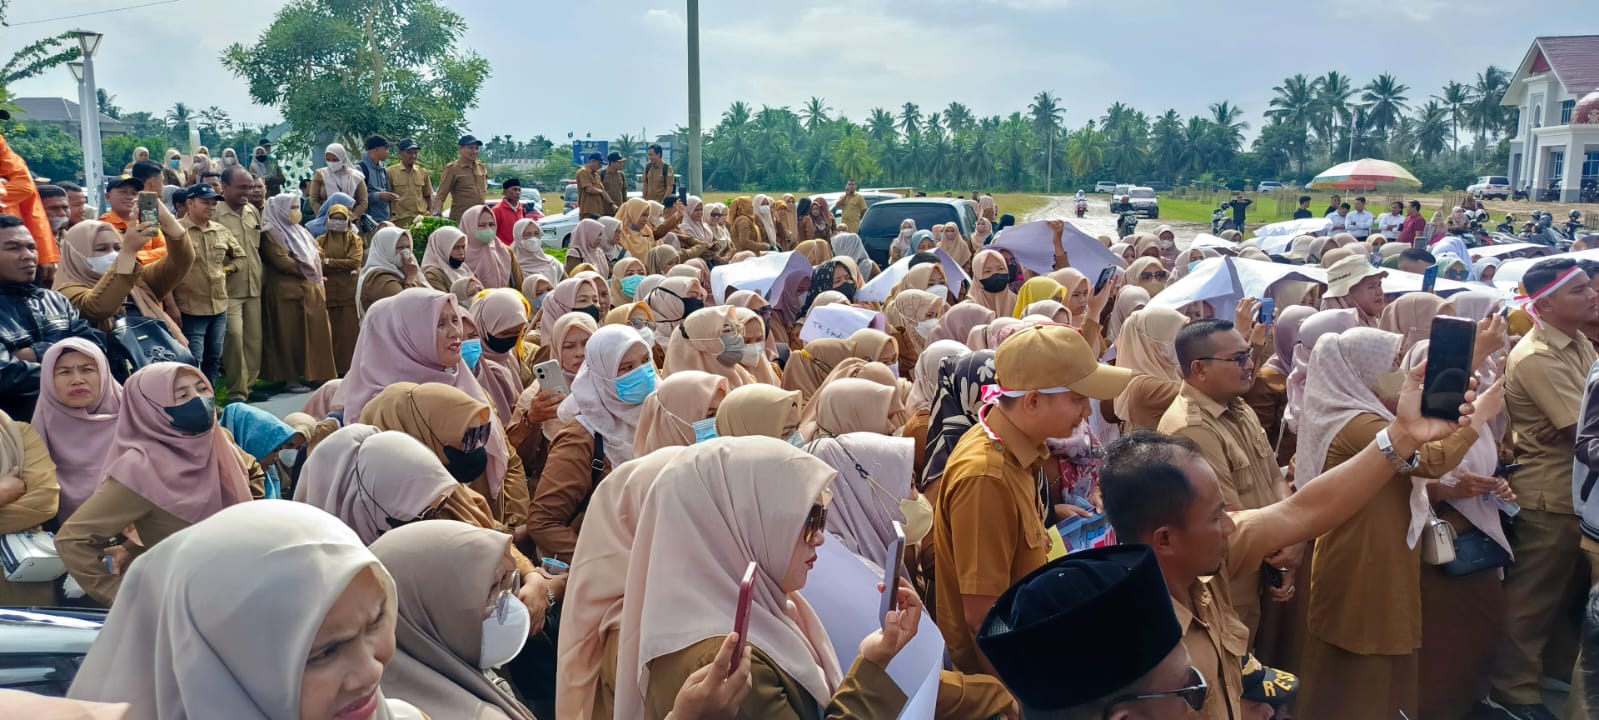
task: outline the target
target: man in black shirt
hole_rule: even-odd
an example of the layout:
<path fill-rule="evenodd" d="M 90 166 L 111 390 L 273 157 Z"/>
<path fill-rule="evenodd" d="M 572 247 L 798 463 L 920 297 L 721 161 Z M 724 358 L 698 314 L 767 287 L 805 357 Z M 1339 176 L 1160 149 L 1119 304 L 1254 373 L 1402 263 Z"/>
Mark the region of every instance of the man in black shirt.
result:
<path fill-rule="evenodd" d="M 1248 199 L 1242 197 L 1242 193 L 1235 193 L 1232 201 L 1227 204 L 1232 210 L 1233 227 L 1241 234 L 1245 233 L 1246 208 L 1252 204 L 1252 200 Z"/>
<path fill-rule="evenodd" d="M 1294 212 L 1292 217 L 1296 220 L 1301 219 L 1308 219 L 1313 217 L 1309 207 L 1311 200 L 1311 196 L 1299 196 L 1299 207 Z"/>
<path fill-rule="evenodd" d="M 31 418 L 40 390 L 40 363 L 48 349 L 55 343 L 67 337 L 79 337 L 101 346 L 99 336 L 79 314 L 76 307 L 58 292 L 37 285 L 34 281 L 38 264 L 37 243 L 21 218 L 14 215 L 0 214 L 0 409 L 14 418 Z"/>
<path fill-rule="evenodd" d="M 1341 195 L 1333 194 L 1330 199 L 1330 204 L 1326 211 L 1322 215 L 1324 217 L 1337 212 L 1342 202 Z"/>

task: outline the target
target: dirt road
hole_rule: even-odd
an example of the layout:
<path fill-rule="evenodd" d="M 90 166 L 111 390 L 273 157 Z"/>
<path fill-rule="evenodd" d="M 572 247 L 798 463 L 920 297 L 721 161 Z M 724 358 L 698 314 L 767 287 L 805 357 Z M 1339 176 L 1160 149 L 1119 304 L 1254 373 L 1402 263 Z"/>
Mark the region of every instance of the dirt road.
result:
<path fill-rule="evenodd" d="M 1105 196 L 1089 195 L 1088 200 L 1088 211 L 1086 216 L 1080 219 L 1075 217 L 1075 196 L 1052 196 L 1046 205 L 1020 219 L 1024 223 L 1042 220 L 1061 219 L 1067 220 L 1086 233 L 1093 236 L 1104 234 L 1116 239 L 1116 217 L 1110 213 L 1109 201 Z M 1137 230 L 1151 233 L 1162 224 L 1171 225 L 1178 237 L 1192 237 L 1202 232 L 1208 233 L 1210 229 L 1208 225 L 1198 223 L 1140 219 Z"/>

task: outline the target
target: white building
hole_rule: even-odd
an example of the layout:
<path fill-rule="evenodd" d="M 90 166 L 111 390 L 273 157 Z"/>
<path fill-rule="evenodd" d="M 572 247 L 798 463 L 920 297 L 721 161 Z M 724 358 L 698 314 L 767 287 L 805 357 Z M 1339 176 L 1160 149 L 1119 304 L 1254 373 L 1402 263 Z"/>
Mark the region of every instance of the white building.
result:
<path fill-rule="evenodd" d="M 1537 37 L 1519 66 L 1500 105 L 1519 108 L 1518 124 L 1510 142 L 1508 174 L 1513 188 L 1531 185 L 1536 200 L 1544 189 L 1556 188 L 1561 202 L 1577 202 L 1584 183 L 1599 184 L 1599 35 Z"/>

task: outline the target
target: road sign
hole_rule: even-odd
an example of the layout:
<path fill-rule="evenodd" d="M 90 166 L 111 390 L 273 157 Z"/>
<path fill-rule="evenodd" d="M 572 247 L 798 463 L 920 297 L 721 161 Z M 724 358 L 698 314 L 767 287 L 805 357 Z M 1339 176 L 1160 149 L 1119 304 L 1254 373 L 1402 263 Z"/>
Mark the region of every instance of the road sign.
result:
<path fill-rule="evenodd" d="M 608 141 L 575 140 L 572 145 L 574 166 L 581 166 L 585 164 L 587 156 L 593 153 L 597 153 L 604 157 L 608 155 Z"/>

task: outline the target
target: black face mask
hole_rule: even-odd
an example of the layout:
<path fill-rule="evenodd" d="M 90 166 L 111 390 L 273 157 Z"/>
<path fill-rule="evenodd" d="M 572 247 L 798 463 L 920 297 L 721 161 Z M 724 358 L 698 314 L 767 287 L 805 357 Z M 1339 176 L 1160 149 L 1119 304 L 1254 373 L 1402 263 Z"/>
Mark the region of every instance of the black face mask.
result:
<path fill-rule="evenodd" d="M 209 397 L 196 397 L 179 405 L 164 408 L 171 420 L 171 424 L 174 428 L 190 435 L 198 435 L 211 429 L 215 421 L 215 412 L 214 399 Z"/>
<path fill-rule="evenodd" d="M 519 337 L 515 336 L 504 338 L 489 335 L 481 338 L 483 346 L 490 352 L 497 354 L 504 354 L 509 352 L 516 347 L 519 341 Z"/>
<path fill-rule="evenodd" d="M 586 314 L 598 322 L 600 318 L 599 306 L 595 305 L 589 305 L 584 307 L 574 308 L 573 311 Z"/>
<path fill-rule="evenodd" d="M 444 466 L 451 476 L 461 483 L 468 484 L 474 481 L 486 471 L 488 460 L 488 455 L 486 447 L 481 447 L 471 451 L 463 451 L 453 447 L 444 447 L 444 453 L 446 461 Z"/>
<path fill-rule="evenodd" d="M 462 259 L 457 259 L 453 257 L 448 258 L 448 263 L 451 268 L 458 268 L 462 266 L 464 262 L 464 258 Z"/>
<path fill-rule="evenodd" d="M 1020 268 L 1015 262 L 1007 262 L 1007 268 L 1010 276 L 1013 280 L 1020 277 Z"/>
<path fill-rule="evenodd" d="M 984 278 L 980 282 L 981 286 L 986 292 L 993 293 L 999 293 L 1006 289 L 1011 281 L 1011 276 L 1007 273 L 997 273 Z"/>
<path fill-rule="evenodd" d="M 853 282 L 847 282 L 842 285 L 834 288 L 834 290 L 844 295 L 849 301 L 853 302 L 854 296 L 857 288 Z"/>
<path fill-rule="evenodd" d="M 702 299 L 690 297 L 680 298 L 684 308 L 684 318 L 693 313 L 704 308 L 705 304 Z"/>

